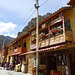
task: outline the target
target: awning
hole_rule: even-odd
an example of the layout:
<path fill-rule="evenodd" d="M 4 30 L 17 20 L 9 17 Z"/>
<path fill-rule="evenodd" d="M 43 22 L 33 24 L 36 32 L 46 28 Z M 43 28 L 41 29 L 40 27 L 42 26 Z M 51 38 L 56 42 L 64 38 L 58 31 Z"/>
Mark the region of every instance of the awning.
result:
<path fill-rule="evenodd" d="M 21 54 L 20 55 L 32 54 L 33 53 L 45 51 L 56 49 L 62 47 L 66 47 L 64 46 L 75 44 L 75 42 L 73 43 L 71 43 L 60 45 L 47 48 L 41 49 L 37 51 L 32 51 Z"/>
<path fill-rule="evenodd" d="M 20 52 L 12 54 L 13 55 L 18 55 L 22 53 Z"/>

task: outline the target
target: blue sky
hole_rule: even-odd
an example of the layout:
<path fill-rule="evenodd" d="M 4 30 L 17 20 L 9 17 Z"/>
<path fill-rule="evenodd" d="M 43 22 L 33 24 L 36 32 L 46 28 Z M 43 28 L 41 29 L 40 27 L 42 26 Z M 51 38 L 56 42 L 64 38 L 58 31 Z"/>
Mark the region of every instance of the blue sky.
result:
<path fill-rule="evenodd" d="M 30 19 L 28 19 L 30 16 L 35 10 L 34 4 L 36 3 L 36 0 L 0 0 L 0 35 L 11 36 L 12 37 L 16 37 L 18 32 L 22 31 L 22 30 L 28 23 L 31 19 L 32 18 L 36 17 L 36 11 Z M 48 0 L 44 5 L 39 8 L 39 15 L 44 15 L 49 12 L 52 13 L 53 13 L 58 10 L 58 9 L 62 7 L 67 6 L 66 4 L 70 1 L 68 0 Z M 39 0 L 39 5 L 40 5 L 47 0 Z M 32 8 L 31 12 L 30 10 Z M 28 13 L 30 14 L 28 15 L 27 16 Z M 30 13 L 28 12 L 30 11 Z"/>

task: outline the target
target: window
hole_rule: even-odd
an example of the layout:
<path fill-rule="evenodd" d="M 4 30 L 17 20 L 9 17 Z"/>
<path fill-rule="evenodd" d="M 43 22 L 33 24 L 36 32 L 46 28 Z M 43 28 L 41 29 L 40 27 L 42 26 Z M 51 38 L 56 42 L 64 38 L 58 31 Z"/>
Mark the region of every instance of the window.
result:
<path fill-rule="evenodd" d="M 19 45 L 19 49 L 21 46 L 22 45 Z"/>
<path fill-rule="evenodd" d="M 60 55 L 58 55 L 57 58 L 57 65 L 67 65 L 66 55 L 64 54 Z"/>
<path fill-rule="evenodd" d="M 34 57 L 34 67 L 36 67 L 36 57 Z"/>
<path fill-rule="evenodd" d="M 46 63 L 46 56 L 41 56 L 40 59 L 40 63 L 41 65 L 45 65 Z"/>
<path fill-rule="evenodd" d="M 71 29 L 70 24 L 70 19 L 69 19 L 65 21 L 65 26 L 66 28 Z"/>
<path fill-rule="evenodd" d="M 24 42 L 24 47 L 26 47 L 26 42 Z"/>

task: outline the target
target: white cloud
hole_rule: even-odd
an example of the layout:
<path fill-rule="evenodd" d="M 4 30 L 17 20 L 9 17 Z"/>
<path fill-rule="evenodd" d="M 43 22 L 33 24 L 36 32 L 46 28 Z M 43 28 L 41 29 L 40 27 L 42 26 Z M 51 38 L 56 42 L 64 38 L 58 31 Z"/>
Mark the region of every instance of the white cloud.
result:
<path fill-rule="evenodd" d="M 11 33 L 13 34 L 11 34 L 7 33 L 9 34 L 4 34 L 5 36 L 9 36 L 15 38 L 16 37 L 15 34 Z"/>
<path fill-rule="evenodd" d="M 13 31 L 15 31 L 16 25 L 17 24 L 14 24 L 11 22 L 6 23 L 2 22 L 0 22 L 0 35 L 11 36 L 11 37 L 15 37 L 15 34 L 14 36 Z"/>

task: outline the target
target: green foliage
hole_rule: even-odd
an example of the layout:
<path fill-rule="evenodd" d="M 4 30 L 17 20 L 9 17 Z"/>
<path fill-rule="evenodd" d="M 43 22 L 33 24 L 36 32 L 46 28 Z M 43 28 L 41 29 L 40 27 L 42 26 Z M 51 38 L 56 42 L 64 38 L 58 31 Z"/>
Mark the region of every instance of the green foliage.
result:
<path fill-rule="evenodd" d="M 37 38 L 33 37 L 31 39 L 32 41 Z"/>
<path fill-rule="evenodd" d="M 5 46 L 12 40 L 11 36 L 10 39 L 2 35 L 0 35 L 0 49 L 1 51 L 3 44 L 4 39 L 5 41 L 4 46 Z"/>
<path fill-rule="evenodd" d="M 38 35 L 40 36 L 45 35 L 45 34 L 46 33 L 42 32 Z"/>

